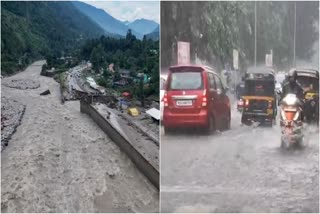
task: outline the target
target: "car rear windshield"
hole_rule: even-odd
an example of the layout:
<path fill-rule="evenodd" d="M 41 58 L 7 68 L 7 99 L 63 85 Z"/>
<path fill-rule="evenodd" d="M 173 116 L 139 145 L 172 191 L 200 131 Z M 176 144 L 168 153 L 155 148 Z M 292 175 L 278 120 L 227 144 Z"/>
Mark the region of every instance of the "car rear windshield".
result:
<path fill-rule="evenodd" d="M 181 72 L 172 72 L 171 77 L 170 85 L 169 86 L 169 90 L 199 90 L 203 88 L 202 73 L 198 71 L 185 71 Z"/>
<path fill-rule="evenodd" d="M 247 81 L 245 84 L 245 89 L 244 93 L 245 95 L 256 96 L 273 96 L 274 94 L 275 85 L 274 84 L 272 81 Z"/>

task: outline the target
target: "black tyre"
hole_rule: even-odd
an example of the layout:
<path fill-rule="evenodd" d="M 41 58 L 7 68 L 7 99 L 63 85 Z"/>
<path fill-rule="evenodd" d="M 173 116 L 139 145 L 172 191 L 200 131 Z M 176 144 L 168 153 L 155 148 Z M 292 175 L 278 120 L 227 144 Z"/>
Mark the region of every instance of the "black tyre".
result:
<path fill-rule="evenodd" d="M 241 121 L 242 124 L 249 126 L 251 125 L 251 120 L 250 122 L 246 116 L 242 116 Z"/>
<path fill-rule="evenodd" d="M 281 138 L 281 148 L 283 151 L 287 151 L 291 148 L 290 147 L 289 143 L 287 143 L 283 140 Z"/>
<path fill-rule="evenodd" d="M 208 121 L 208 123 L 204 130 L 204 131 L 206 135 L 210 135 L 214 133 L 216 129 L 216 126 L 215 121 L 211 116 Z"/>
<path fill-rule="evenodd" d="M 225 130 L 229 130 L 231 127 L 231 113 L 229 113 L 229 117 L 226 119 L 225 124 Z"/>
<path fill-rule="evenodd" d="M 164 131 L 165 133 L 163 134 L 167 135 L 171 134 L 173 132 L 172 128 L 166 127 L 164 125 Z"/>

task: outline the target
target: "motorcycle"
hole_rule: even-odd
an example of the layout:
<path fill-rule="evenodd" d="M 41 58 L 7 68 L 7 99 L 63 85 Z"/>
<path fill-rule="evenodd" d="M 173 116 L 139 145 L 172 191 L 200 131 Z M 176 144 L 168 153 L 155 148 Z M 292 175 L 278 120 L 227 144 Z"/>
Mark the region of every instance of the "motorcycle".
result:
<path fill-rule="evenodd" d="M 281 148 L 289 149 L 290 148 L 294 146 L 302 146 L 304 135 L 302 130 L 303 126 L 302 119 L 302 107 L 301 109 L 302 104 L 300 100 L 297 98 L 295 94 L 287 94 L 282 100 L 280 104 L 280 116 L 281 138 Z"/>

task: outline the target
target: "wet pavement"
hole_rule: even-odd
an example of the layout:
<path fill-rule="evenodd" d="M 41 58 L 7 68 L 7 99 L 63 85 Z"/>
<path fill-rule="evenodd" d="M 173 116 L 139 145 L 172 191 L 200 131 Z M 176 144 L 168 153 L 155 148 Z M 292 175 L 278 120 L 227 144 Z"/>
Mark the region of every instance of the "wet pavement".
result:
<path fill-rule="evenodd" d="M 191 130 L 180 131 L 168 136 L 164 134 L 162 128 L 161 141 L 161 212 L 168 212 L 319 212 L 319 129 L 314 127 L 308 127 L 306 135 L 308 136 L 307 145 L 304 149 L 300 149 L 284 152 L 280 149 L 280 129 L 278 125 L 271 127 L 261 127 L 253 128 L 240 125 L 240 113 L 233 111 L 231 130 L 214 134 L 210 136 L 206 136 Z"/>

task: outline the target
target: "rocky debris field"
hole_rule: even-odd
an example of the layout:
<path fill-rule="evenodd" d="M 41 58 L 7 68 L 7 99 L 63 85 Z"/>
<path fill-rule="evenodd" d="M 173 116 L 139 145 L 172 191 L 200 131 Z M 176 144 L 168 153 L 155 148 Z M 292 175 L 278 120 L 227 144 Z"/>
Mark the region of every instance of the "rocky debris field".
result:
<path fill-rule="evenodd" d="M 25 112 L 20 125 L 12 136 L 7 147 L 1 154 L 1 212 L 18 213 L 88 213 L 147 212 L 158 212 L 159 202 L 159 193 L 149 181 L 139 171 L 131 161 L 109 137 L 94 122 L 91 118 L 80 112 L 80 101 L 72 101 L 61 104 L 59 84 L 52 79 L 40 75 L 41 66 L 45 61 L 39 61 L 29 66 L 25 71 L 8 78 L 3 78 L 2 83 L 8 82 L 12 79 L 32 79 L 41 82 L 40 88 L 32 90 L 18 90 L 2 85 L 1 90 L 2 94 L 11 99 L 16 100 L 26 105 Z M 50 90 L 50 95 L 40 97 L 40 93 L 48 89 Z"/>
<path fill-rule="evenodd" d="M 4 83 L 2 84 L 7 87 L 19 89 L 23 90 L 30 89 L 35 89 L 40 87 L 40 83 L 41 82 L 28 79 L 13 79 Z"/>
<path fill-rule="evenodd" d="M 1 152 L 8 144 L 8 142 L 20 124 L 22 118 L 25 111 L 26 106 L 17 101 L 3 96 L 2 98 L 1 96 Z"/>

